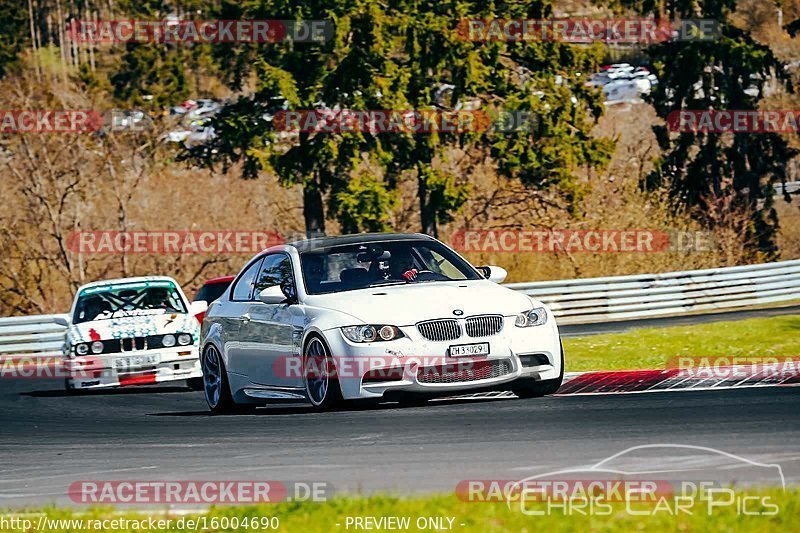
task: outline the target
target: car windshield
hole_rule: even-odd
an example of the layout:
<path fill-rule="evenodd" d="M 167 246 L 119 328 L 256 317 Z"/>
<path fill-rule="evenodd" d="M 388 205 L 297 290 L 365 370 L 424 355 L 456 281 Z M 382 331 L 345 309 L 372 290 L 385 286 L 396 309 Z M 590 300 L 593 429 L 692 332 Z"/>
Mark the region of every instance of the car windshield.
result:
<path fill-rule="evenodd" d="M 79 295 L 72 322 L 76 324 L 96 320 L 104 320 L 123 317 L 156 315 L 170 313 L 187 313 L 186 306 L 177 288 L 172 282 L 152 282 L 132 283 L 91 287 L 83 290 Z"/>
<path fill-rule="evenodd" d="M 421 240 L 405 240 L 401 241 L 383 241 L 341 246 L 303 252 L 301 258 L 303 277 L 307 293 L 312 295 L 339 292 L 387 285 L 441 281 L 457 281 L 482 279 L 477 272 L 463 259 L 447 247 L 435 241 Z"/>

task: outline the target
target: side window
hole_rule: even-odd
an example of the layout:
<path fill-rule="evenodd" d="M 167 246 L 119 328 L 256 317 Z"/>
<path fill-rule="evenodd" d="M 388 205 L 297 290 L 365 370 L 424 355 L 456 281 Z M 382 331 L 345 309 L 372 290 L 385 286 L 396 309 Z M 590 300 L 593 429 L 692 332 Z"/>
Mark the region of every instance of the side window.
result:
<path fill-rule="evenodd" d="M 292 271 L 290 258 L 286 254 L 280 253 L 266 256 L 261 267 L 260 273 L 255 283 L 255 289 L 251 297 L 255 299 L 260 291 L 271 286 L 281 285 L 288 280 L 292 282 Z"/>
<path fill-rule="evenodd" d="M 237 301 L 249 301 L 253 292 L 254 281 L 263 261 L 261 260 L 257 260 L 250 265 L 237 281 L 233 289 L 232 300 Z"/>

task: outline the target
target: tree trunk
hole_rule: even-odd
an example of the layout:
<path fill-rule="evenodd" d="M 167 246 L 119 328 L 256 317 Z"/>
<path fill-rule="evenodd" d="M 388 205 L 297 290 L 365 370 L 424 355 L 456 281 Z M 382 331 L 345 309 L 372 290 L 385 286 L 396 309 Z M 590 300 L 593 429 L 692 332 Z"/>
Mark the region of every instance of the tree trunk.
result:
<path fill-rule="evenodd" d="M 422 169 L 418 167 L 418 191 L 420 207 L 421 232 L 434 237 L 438 237 L 438 230 L 436 222 L 436 215 L 434 210 L 430 203 L 426 180 L 422 172 Z"/>
<path fill-rule="evenodd" d="M 41 80 L 41 71 L 39 63 L 38 46 L 38 36 L 36 30 L 36 24 L 34 16 L 34 10 L 32 0 L 28 0 L 28 5 L 30 24 L 31 42 L 31 46 L 33 54 L 33 63 L 34 63 L 37 80 Z"/>
<path fill-rule="evenodd" d="M 310 181 L 303 186 L 303 210 L 307 237 L 311 238 L 319 236 L 325 235 L 325 223 L 323 201 L 322 194 L 316 181 Z"/>

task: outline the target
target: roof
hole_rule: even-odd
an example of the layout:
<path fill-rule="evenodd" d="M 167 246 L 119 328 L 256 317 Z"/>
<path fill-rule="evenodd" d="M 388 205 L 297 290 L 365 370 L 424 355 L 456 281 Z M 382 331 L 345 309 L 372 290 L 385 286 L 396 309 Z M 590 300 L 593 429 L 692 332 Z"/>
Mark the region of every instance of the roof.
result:
<path fill-rule="evenodd" d="M 76 302 L 78 296 L 83 295 L 86 291 L 91 293 L 99 291 L 103 287 L 118 285 L 137 284 L 152 282 L 167 282 L 172 284 L 182 292 L 180 286 L 177 281 L 170 277 L 166 276 L 144 276 L 140 277 L 121 278 L 105 280 L 101 280 L 88 283 L 79 287 L 76 293 Z"/>
<path fill-rule="evenodd" d="M 306 252 L 320 250 L 338 246 L 393 241 L 434 240 L 428 235 L 417 233 L 412 234 L 402 233 L 364 233 L 358 234 L 328 237 L 324 237 L 290 242 L 284 243 L 288 246 L 292 246 L 300 252 Z"/>
<path fill-rule="evenodd" d="M 232 282 L 235 278 L 235 275 L 228 275 L 226 276 L 222 276 L 210 279 L 204 282 L 204 285 L 228 283 Z"/>
<path fill-rule="evenodd" d="M 166 276 L 144 276 L 142 277 L 119 278 L 115 279 L 101 280 L 88 283 L 80 287 L 81 290 L 87 288 L 98 286 L 114 285 L 132 283 L 139 283 L 151 281 L 167 281 L 175 283 L 177 286 L 177 282 L 173 278 Z"/>

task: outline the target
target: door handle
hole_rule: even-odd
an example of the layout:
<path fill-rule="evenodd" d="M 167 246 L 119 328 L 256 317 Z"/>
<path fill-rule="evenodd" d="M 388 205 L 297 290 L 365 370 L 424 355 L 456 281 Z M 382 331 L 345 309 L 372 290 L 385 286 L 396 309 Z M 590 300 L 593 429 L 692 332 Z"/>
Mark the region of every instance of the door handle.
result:
<path fill-rule="evenodd" d="M 245 313 L 245 314 L 239 316 L 239 319 L 243 321 L 244 323 L 248 323 L 251 319 L 251 317 L 249 313 Z"/>

